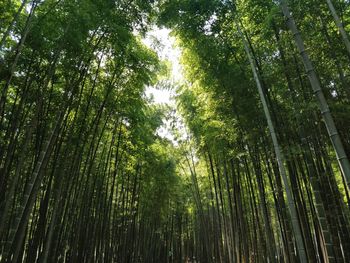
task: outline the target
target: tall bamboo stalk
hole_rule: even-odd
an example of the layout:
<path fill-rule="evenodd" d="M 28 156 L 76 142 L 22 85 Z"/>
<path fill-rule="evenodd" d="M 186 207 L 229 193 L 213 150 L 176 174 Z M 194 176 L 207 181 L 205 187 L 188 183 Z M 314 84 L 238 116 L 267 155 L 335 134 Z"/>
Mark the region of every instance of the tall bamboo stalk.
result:
<path fill-rule="evenodd" d="M 331 0 L 326 0 L 327 3 L 334 20 L 339 32 L 341 35 L 344 43 L 349 54 L 350 56 L 350 42 L 348 36 L 340 19 L 333 4 Z"/>
<path fill-rule="evenodd" d="M 290 185 L 288 181 L 287 174 L 284 166 L 284 162 L 285 158 L 280 148 L 276 133 L 268 107 L 267 102 L 265 96 L 263 92 L 262 86 L 250 48 L 238 22 L 235 21 L 236 26 L 240 36 L 243 42 L 244 48 L 249 61 L 250 65 L 259 94 L 262 104 L 265 116 L 267 120 L 269 130 L 273 144 L 279 169 L 282 179 L 286 193 L 287 197 L 288 206 L 292 221 L 292 225 L 296 241 L 299 258 L 301 262 L 307 262 L 307 258 L 301 230 L 297 212 L 293 198 L 291 189 Z"/>
<path fill-rule="evenodd" d="M 312 63 L 307 52 L 305 48 L 304 42 L 300 32 L 297 27 L 294 19 L 291 13 L 286 0 L 279 0 L 280 5 L 282 9 L 283 13 L 287 20 L 287 23 L 293 35 L 296 44 L 303 62 L 304 66 L 317 101 L 328 132 L 330 138 L 334 148 L 340 168 L 347 184 L 348 188 L 350 188 L 350 163 L 348 158 L 345 152 L 344 147 L 342 142 L 338 131 L 336 127 L 327 102 L 323 93 L 320 82 Z"/>

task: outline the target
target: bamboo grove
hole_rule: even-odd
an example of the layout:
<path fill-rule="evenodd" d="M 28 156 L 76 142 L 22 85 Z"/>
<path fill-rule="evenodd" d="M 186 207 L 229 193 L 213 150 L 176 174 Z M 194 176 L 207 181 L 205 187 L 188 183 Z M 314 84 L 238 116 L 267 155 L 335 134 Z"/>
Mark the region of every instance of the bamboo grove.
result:
<path fill-rule="evenodd" d="M 175 163 L 172 157 L 165 154 L 165 148 L 170 146 L 155 135 L 155 131 L 162 121 L 162 109 L 148 104 L 143 95 L 145 86 L 154 83 L 162 67 L 155 53 L 145 47 L 133 33 L 134 28 L 144 29 L 150 6 L 142 1 L 129 3 L 106 1 L 7 1 L 1 2 L 1 111 L 1 137 L 0 142 L 1 168 L 0 211 L 1 262 L 135 262 L 139 256 L 146 262 L 153 262 L 153 252 L 161 246 L 160 239 L 154 231 L 160 226 L 159 218 L 166 216 L 163 210 L 168 204 L 171 194 L 170 184 L 175 185 Z"/>
<path fill-rule="evenodd" d="M 115 262 L 119 263 L 190 262 L 212 263 L 251 262 L 350 262 L 350 87 L 350 3 L 345 0 L 164 0 L 155 1 L 134 0 L 5 0 L 0 3 L 0 263 L 21 262 Z M 154 26 L 170 28 L 182 52 L 181 60 L 183 79 L 176 83 L 169 79 L 169 69 L 156 52 L 145 45 L 142 39 Z M 162 86 L 176 90 L 176 108 L 151 103 L 144 91 L 150 86 Z M 173 141 L 159 135 L 159 130 L 170 119 Z M 178 127 L 182 121 L 185 128 Z"/>

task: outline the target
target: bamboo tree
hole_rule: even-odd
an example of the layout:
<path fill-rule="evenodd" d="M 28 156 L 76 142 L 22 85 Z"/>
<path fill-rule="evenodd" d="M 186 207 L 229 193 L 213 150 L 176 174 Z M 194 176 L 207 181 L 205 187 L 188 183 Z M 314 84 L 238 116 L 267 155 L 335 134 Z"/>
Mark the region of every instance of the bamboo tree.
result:
<path fill-rule="evenodd" d="M 11 31 L 16 22 L 18 22 L 18 19 L 23 9 L 26 5 L 28 1 L 29 0 L 23 0 L 20 6 L 14 16 L 10 24 L 7 28 L 5 32 L 4 32 L 0 42 L 0 50 L 2 50 L 4 45 L 6 41 L 6 40 L 10 34 Z"/>
<path fill-rule="evenodd" d="M 288 180 L 286 171 L 284 167 L 284 157 L 280 149 L 277 137 L 272 121 L 266 100 L 264 95 L 259 77 L 257 72 L 255 63 L 252 57 L 250 49 L 246 40 L 241 30 L 239 23 L 235 21 L 238 32 L 243 42 L 246 53 L 248 57 L 251 68 L 259 93 L 260 98 L 262 103 L 265 115 L 268 125 L 274 148 L 279 169 L 287 196 L 288 207 L 291 215 L 293 230 L 295 235 L 299 257 L 301 262 L 307 262 L 306 252 L 305 249 L 297 212 Z"/>
<path fill-rule="evenodd" d="M 33 1 L 31 9 L 29 14 L 26 20 L 26 22 L 24 30 L 20 40 L 15 49 L 15 57 L 14 57 L 12 65 L 10 66 L 9 75 L 5 84 L 2 88 L 0 99 L 0 126 L 2 125 L 2 121 L 3 121 L 7 94 L 9 87 L 14 75 L 16 67 L 27 37 L 32 25 L 32 20 L 34 16 L 34 12 L 37 7 L 37 5 L 36 1 Z"/>
<path fill-rule="evenodd" d="M 341 34 L 344 44 L 346 47 L 348 53 L 350 56 L 350 42 L 348 36 L 340 19 L 333 4 L 332 0 L 326 0 L 327 4 L 332 15 L 339 32 Z"/>
<path fill-rule="evenodd" d="M 350 163 L 344 149 L 344 147 L 330 111 L 329 107 L 322 90 L 321 85 L 315 70 L 307 52 L 305 48 L 303 40 L 301 35 L 291 14 L 288 6 L 286 0 L 280 0 L 281 7 L 285 17 L 286 17 L 288 25 L 289 26 L 303 62 L 304 66 L 317 101 L 323 118 L 330 138 L 332 142 L 341 170 L 347 184 L 347 187 L 350 188 Z"/>

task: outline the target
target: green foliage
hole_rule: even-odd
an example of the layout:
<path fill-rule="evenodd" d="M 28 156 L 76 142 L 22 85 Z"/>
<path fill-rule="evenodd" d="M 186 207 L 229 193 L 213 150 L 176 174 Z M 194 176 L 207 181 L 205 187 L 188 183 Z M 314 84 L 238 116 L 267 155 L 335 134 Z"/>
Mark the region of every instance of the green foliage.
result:
<path fill-rule="evenodd" d="M 159 1 L 160 13 L 158 23 L 172 28 L 181 48 L 185 82 L 178 90 L 177 103 L 193 141 L 197 160 L 188 173 L 196 174 L 197 184 L 193 178 L 193 185 L 198 185 L 198 189 L 192 190 L 203 203 L 196 203 L 198 217 L 193 219 L 198 226 L 197 234 L 202 238 L 201 249 L 212 256 L 224 258 L 225 263 L 232 256 L 238 261 L 267 260 L 280 249 L 279 244 L 271 245 L 279 235 L 269 235 L 285 230 L 280 221 L 285 215 L 279 209 L 285 205 L 283 199 L 273 192 L 282 187 L 272 145 L 255 84 L 240 35 L 237 31 L 235 22 L 240 24 L 250 47 L 279 139 L 287 159 L 285 163 L 293 189 L 294 196 L 300 196 L 296 203 L 300 213 L 301 224 L 304 229 L 309 227 L 316 210 L 325 205 L 328 223 L 321 226 L 326 229 L 335 223 L 331 218 L 332 212 L 327 203 L 337 200 L 348 200 L 346 186 L 339 179 L 339 172 L 329 140 L 310 87 L 301 59 L 295 47 L 279 5 L 279 1 L 195 1 L 180 0 L 176 1 Z M 314 62 L 346 149 L 349 155 L 348 110 L 346 106 L 349 102 L 348 75 L 348 55 L 325 1 L 288 1 L 297 24 L 305 40 L 307 51 Z M 315 200 L 309 199 L 310 203 L 300 205 L 311 195 L 310 184 L 313 190 L 325 192 L 335 188 L 335 196 Z M 303 237 L 311 260 L 316 244 L 310 240 L 318 234 L 312 231 Z M 229 236 L 225 230 L 220 230 L 220 225 L 231 226 L 235 234 L 244 233 L 245 239 Z M 345 14 L 349 9 L 349 5 L 343 2 L 342 9 L 337 1 L 337 11 Z M 325 183 L 322 171 L 326 171 L 332 182 Z M 313 180 L 320 180 L 321 186 L 317 185 Z M 214 236 L 219 231 L 223 237 Z M 233 245 L 235 252 L 229 253 Z M 348 239 L 345 234 L 342 242 Z M 200 257 L 206 258 L 203 251 Z M 347 15 L 342 18 L 347 22 Z M 291 257 L 285 254 L 280 257 Z"/>
<path fill-rule="evenodd" d="M 240 34 L 236 30 L 236 22 L 240 23 L 251 50 L 286 161 L 285 165 L 291 185 L 309 262 L 326 261 L 331 243 L 337 262 L 349 262 L 349 190 L 336 163 L 336 156 L 331 146 L 300 58 L 277 1 L 255 0 L 234 1 L 218 0 L 162 0 L 158 1 L 66 0 L 0 1 L 0 262 L 182 262 L 193 256 L 200 262 L 297 262 L 295 238 L 292 233 L 279 171 L 260 101 Z M 350 151 L 350 124 L 349 57 L 325 1 L 288 1 L 318 74 L 348 155 Z M 169 77 L 171 66 L 169 61 L 159 61 L 157 54 L 142 43 L 142 38 L 153 23 L 170 28 L 182 52 L 181 62 L 185 79 L 176 88 L 176 109 L 150 104 L 144 94 L 146 87 L 173 88 Z M 181 114 L 186 128 L 173 131 L 176 142 L 160 137 L 157 132 L 164 122 L 176 117 L 175 111 Z M 346 30 L 349 31 L 349 1 L 333 1 Z"/>

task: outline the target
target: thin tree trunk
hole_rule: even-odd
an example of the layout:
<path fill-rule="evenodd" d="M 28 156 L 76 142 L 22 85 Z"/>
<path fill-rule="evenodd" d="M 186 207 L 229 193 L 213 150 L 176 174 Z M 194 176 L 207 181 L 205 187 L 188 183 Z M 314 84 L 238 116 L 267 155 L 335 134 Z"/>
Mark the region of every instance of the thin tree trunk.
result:
<path fill-rule="evenodd" d="M 347 184 L 348 188 L 350 188 L 350 165 L 349 160 L 345 152 L 344 147 L 330 111 L 329 107 L 322 90 L 321 85 L 315 70 L 307 52 L 304 45 L 304 42 L 300 33 L 292 16 L 286 0 L 279 0 L 283 13 L 287 20 L 288 25 L 293 35 L 296 44 L 303 62 L 305 69 L 310 81 L 310 83 L 314 92 L 329 135 L 336 153 L 337 159 L 339 163 L 340 168 Z"/>
<path fill-rule="evenodd" d="M 19 16 L 22 11 L 28 0 L 23 0 L 23 1 L 17 11 L 15 15 L 7 29 L 4 33 L 0 42 L 0 50 L 2 50 L 3 46 L 5 43 L 8 36 L 9 36 L 12 29 L 14 25 L 17 21 L 19 17 Z"/>
<path fill-rule="evenodd" d="M 326 0 L 327 3 L 334 20 L 340 34 L 341 34 L 342 38 L 347 50 L 349 56 L 350 54 L 350 42 L 348 36 L 340 19 L 333 4 L 331 0 Z"/>
<path fill-rule="evenodd" d="M 14 59 L 9 72 L 9 76 L 3 87 L 1 92 L 0 103 L 0 127 L 1 129 L 3 119 L 4 117 L 5 106 L 7 98 L 7 93 L 15 71 L 21 52 L 24 47 L 24 44 L 29 33 L 31 28 L 32 23 L 31 23 L 33 18 L 35 9 L 36 9 L 37 5 L 36 1 L 34 1 L 32 5 L 31 11 L 27 19 L 23 34 L 21 38 L 19 43 L 17 45 Z"/>
<path fill-rule="evenodd" d="M 259 94 L 267 121 L 275 152 L 278 165 L 283 182 L 287 197 L 288 206 L 291 216 L 293 229 L 296 240 L 298 253 L 301 263 L 307 262 L 307 258 L 300 226 L 297 212 L 293 198 L 291 189 L 290 185 L 288 181 L 287 174 L 284 165 L 284 157 L 280 149 L 277 137 L 265 97 L 263 92 L 262 87 L 255 64 L 250 51 L 249 46 L 241 30 L 239 23 L 236 20 L 236 26 L 239 33 L 242 39 L 244 45 L 245 51 L 248 57 L 249 61 L 253 74 L 258 90 Z"/>

